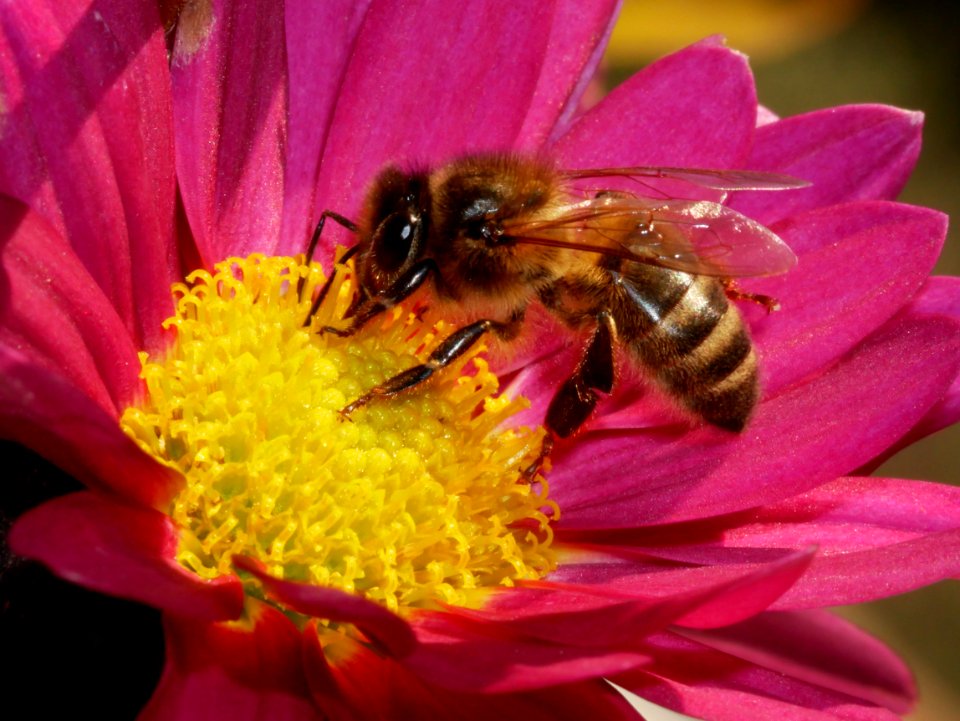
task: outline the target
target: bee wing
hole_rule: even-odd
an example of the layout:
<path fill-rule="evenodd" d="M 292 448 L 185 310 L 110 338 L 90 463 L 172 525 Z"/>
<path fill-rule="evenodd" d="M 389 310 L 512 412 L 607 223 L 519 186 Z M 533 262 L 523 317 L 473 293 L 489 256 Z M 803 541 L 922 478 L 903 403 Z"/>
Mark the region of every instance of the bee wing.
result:
<path fill-rule="evenodd" d="M 809 182 L 792 176 L 759 171 L 638 166 L 634 167 L 587 169 L 565 169 L 560 171 L 561 177 L 568 180 L 588 178 L 617 177 L 679 180 L 706 188 L 723 191 L 752 190 L 779 190 L 800 188 L 810 186 Z"/>
<path fill-rule="evenodd" d="M 566 205 L 552 211 L 549 217 L 532 220 L 514 220 L 503 223 L 504 235 L 519 243 L 546 245 L 603 254 L 688 272 L 727 278 L 770 275 L 784 272 L 795 266 L 796 258 L 791 249 L 775 234 L 763 225 L 723 205 L 707 201 L 666 200 L 656 201 L 616 193 Z"/>

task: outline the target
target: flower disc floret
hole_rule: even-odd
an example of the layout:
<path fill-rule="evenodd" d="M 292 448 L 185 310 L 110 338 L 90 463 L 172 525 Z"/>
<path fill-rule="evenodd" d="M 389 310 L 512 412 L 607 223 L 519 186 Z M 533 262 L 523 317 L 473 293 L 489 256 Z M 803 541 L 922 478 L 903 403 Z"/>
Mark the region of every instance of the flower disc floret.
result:
<path fill-rule="evenodd" d="M 233 572 L 233 555 L 258 558 L 274 577 L 355 592 L 395 610 L 472 603 L 486 589 L 542 577 L 556 566 L 550 524 L 558 512 L 541 477 L 533 484 L 522 482 L 519 471 L 536 458 L 544 430 L 502 429 L 506 420 L 527 402 L 496 395 L 499 382 L 477 351 L 466 355 L 426 385 L 395 397 L 378 399 L 344 419 L 339 410 L 378 383 L 424 360 L 448 330 L 444 323 L 430 324 L 400 306 L 346 339 L 318 331 L 325 325 L 341 326 L 354 291 L 349 272 L 339 272 L 309 328 L 302 327 L 323 272 L 298 258 L 253 256 L 225 260 L 211 273 L 199 270 L 174 287 L 177 314 L 165 324 L 176 336 L 163 358 L 140 355 L 146 396 L 123 413 L 121 425 L 149 454 L 181 471 L 186 483 L 168 511 L 181 530 L 177 561 L 206 579 Z"/>

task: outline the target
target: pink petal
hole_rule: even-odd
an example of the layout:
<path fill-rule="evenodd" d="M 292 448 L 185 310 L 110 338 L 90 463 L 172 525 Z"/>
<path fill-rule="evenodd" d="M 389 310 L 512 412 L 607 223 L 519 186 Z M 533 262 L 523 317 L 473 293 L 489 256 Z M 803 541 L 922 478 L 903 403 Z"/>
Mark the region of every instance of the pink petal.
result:
<path fill-rule="evenodd" d="M 0 309 L 0 343 L 46 371 L 64 377 L 103 411 L 114 416 L 135 398 L 141 387 L 138 378 L 140 366 L 130 335 L 113 306 L 69 246 L 41 216 L 6 196 L 0 196 L 0 260 L 4 301 Z"/>
<path fill-rule="evenodd" d="M 237 578 L 227 577 L 206 581 L 180 566 L 174 559 L 177 543 L 177 530 L 168 516 L 152 509 L 126 505 L 101 494 L 82 492 L 56 498 L 23 514 L 14 525 L 9 536 L 11 548 L 16 553 L 42 562 L 60 577 L 96 591 L 142 602 L 179 615 L 210 620 L 238 618 L 243 608 L 243 589 Z"/>
<path fill-rule="evenodd" d="M 864 551 L 816 558 L 807 577 L 775 604 L 775 608 L 789 609 L 860 603 L 907 592 L 947 578 L 960 576 L 960 529 L 954 529 Z"/>
<path fill-rule="evenodd" d="M 186 213 L 203 262 L 207 267 L 228 256 L 244 256 L 254 251 L 272 253 L 279 238 L 284 189 L 284 148 L 286 140 L 287 87 L 283 4 L 267 0 L 239 3 L 217 0 L 205 5 L 210 13 L 194 12 L 181 19 L 171 63 L 174 103 L 174 126 L 176 134 L 176 167 Z"/>
<path fill-rule="evenodd" d="M 795 679 L 676 636 L 661 635 L 648 641 L 656 661 L 648 668 L 611 678 L 613 682 L 653 702 L 689 715 L 713 721 L 742 721 L 746 719 L 776 719 L 788 721 L 898 721 L 899 717 L 889 711 L 847 695 Z"/>
<path fill-rule="evenodd" d="M 561 166 L 584 168 L 618 167 L 644 165 L 727 168 L 741 166 L 748 154 L 756 120 L 757 108 L 753 78 L 744 57 L 709 39 L 662 59 L 643 70 L 614 90 L 600 103 L 577 120 L 551 149 Z"/>
<path fill-rule="evenodd" d="M 676 622 L 681 625 L 693 628 L 713 628 L 739 622 L 754 615 L 777 599 L 802 577 L 813 557 L 813 550 L 807 549 L 788 556 L 781 561 L 770 564 L 727 584 L 722 593 L 713 594 L 709 600 Z"/>
<path fill-rule="evenodd" d="M 647 656 L 632 649 L 577 648 L 509 634 L 493 623 L 475 622 L 446 613 L 424 613 L 412 620 L 419 642 L 413 653 L 401 660 L 403 665 L 430 682 L 456 691 L 495 693 L 524 691 L 602 677 L 636 667 L 650 661 Z"/>
<path fill-rule="evenodd" d="M 915 298 L 909 309 L 910 313 L 920 315 L 945 315 L 960 322 L 960 278 L 943 276 L 929 278 L 921 293 Z M 935 432 L 960 421 L 960 374 L 958 374 L 941 401 L 932 407 L 927 414 L 896 447 L 897 450 Z"/>
<path fill-rule="evenodd" d="M 734 549 L 792 549 L 817 544 L 817 554 L 806 575 L 775 604 L 785 609 L 856 603 L 907 591 L 947 577 L 960 575 L 960 489 L 940 484 L 881 478 L 842 478 L 798 496 L 748 514 L 723 535 L 722 546 Z M 723 562 L 720 549 L 711 561 L 703 557 L 700 562 Z M 709 555 L 711 543 L 703 549 Z"/>
<path fill-rule="evenodd" d="M 926 208 L 886 202 L 858 202 L 823 209 L 793 217 L 775 227 L 777 232 L 799 255 L 799 265 L 785 276 L 760 279 L 740 284 L 748 290 L 777 297 L 782 310 L 770 315 L 757 306 L 742 309 L 753 322 L 753 338 L 759 348 L 766 395 L 771 395 L 835 361 L 892 316 L 919 290 L 935 263 L 947 231 L 947 217 Z"/>
<path fill-rule="evenodd" d="M 615 21 L 620 0 L 605 0 L 601 2 L 583 3 L 576 0 L 563 0 L 557 3 L 552 21 L 546 55 L 528 115 L 519 134 L 517 148 L 532 151 L 538 150 L 547 138 L 557 138 L 568 127 L 584 92 L 593 78 Z"/>
<path fill-rule="evenodd" d="M 372 693 L 374 685 L 383 680 L 387 674 L 382 672 L 375 672 L 363 686 L 358 698 L 349 698 L 351 687 L 349 676 L 346 684 L 338 675 L 333 665 L 328 660 L 320 639 L 316 620 L 312 620 L 305 627 L 303 633 L 303 669 L 308 688 L 316 706 L 322 709 L 330 721 L 346 721 L 355 717 L 364 706 L 375 707 L 383 703 L 389 697 L 378 692 Z M 356 665 L 356 657 L 375 659 L 390 670 L 402 668 L 390 658 L 368 650 L 360 641 L 346 634 L 336 639 L 340 648 L 336 661 L 337 667 Z M 415 684 L 409 683 L 402 686 L 407 688 Z"/>
<path fill-rule="evenodd" d="M 665 526 L 619 535 L 617 541 L 643 557 L 682 564 L 677 570 L 663 572 L 681 577 L 675 581 L 678 589 L 704 573 L 702 566 L 739 569 L 748 563 L 761 563 L 805 549 L 816 548 L 816 554 L 803 576 L 772 605 L 779 608 L 806 608 L 857 603 L 908 591 L 939 580 L 960 575 L 960 490 L 947 485 L 877 478 L 842 478 L 775 504 L 733 516 L 673 527 Z"/>
<path fill-rule="evenodd" d="M 377 642 L 381 650 L 395 657 L 402 657 L 410 653 L 415 642 L 413 634 L 408 623 L 384 607 L 360 596 L 331 588 L 280 580 L 269 575 L 257 561 L 243 557 L 234 557 L 233 562 L 237 568 L 253 575 L 264 585 L 269 595 L 289 608 L 304 614 L 327 620 L 352 623 Z"/>
<path fill-rule="evenodd" d="M 288 112 L 284 175 L 283 223 L 280 238 L 290 252 L 303 251 L 313 230 L 312 224 L 314 193 L 328 132 L 351 53 L 355 45 L 358 32 L 371 1 L 346 0 L 319 3 L 301 0 L 284 2 L 288 87 Z"/>
<path fill-rule="evenodd" d="M 767 124 L 757 129 L 754 147 L 748 162 L 750 168 L 788 174 L 811 181 L 810 188 L 772 193 L 739 194 L 731 203 L 732 207 L 768 225 L 802 211 L 852 200 L 894 199 L 901 190 L 913 168 L 920 151 L 922 114 L 879 105 L 857 105 L 821 110 Z"/>
<path fill-rule="evenodd" d="M 90 487 L 107 492 L 146 506 L 161 507 L 180 487 L 183 478 L 176 472 L 159 464 L 143 452 L 120 428 L 115 414 L 106 411 L 57 372 L 46 369 L 24 355 L 0 346 L 0 437 L 15 440 L 41 454 Z"/>
<path fill-rule="evenodd" d="M 803 574 L 813 554 L 808 551 L 796 553 L 775 563 L 672 571 L 644 568 L 630 561 L 601 563 L 596 559 L 584 564 L 563 565 L 546 582 L 500 594 L 480 611 L 458 611 L 465 617 L 495 620 L 500 627 L 518 633 L 575 646 L 631 649 L 645 636 L 672 623 L 708 627 L 738 622 L 764 610 L 779 597 Z"/>
<path fill-rule="evenodd" d="M 279 611 L 264 604 L 256 604 L 244 623 L 214 624 L 168 616 L 165 620 L 167 643 L 166 666 L 158 687 L 139 718 L 143 721 L 164 721 L 171 719 L 186 721 L 320 721 L 327 717 L 311 702 L 300 660 L 301 634 L 291 621 Z"/>
<path fill-rule="evenodd" d="M 757 107 L 757 127 L 780 121 L 780 117 L 774 112 L 762 104 Z"/>
<path fill-rule="evenodd" d="M 516 142 L 541 75 L 553 12 L 554 2 L 506 5 L 488 0 L 466 3 L 431 0 L 407 6 L 399 13 L 393 2 L 374 2 L 366 16 L 345 75 L 327 142 L 316 193 L 316 211 L 327 208 L 355 218 L 365 189 L 378 170 L 388 162 L 434 164 L 466 151 L 484 149 L 509 149 Z M 337 242 L 349 245 L 349 235 L 335 227 L 323 244 L 329 253 Z"/>
<path fill-rule="evenodd" d="M 822 611 L 800 612 L 767 612 L 737 625 L 703 631 L 681 630 L 681 634 L 712 648 L 795 678 L 886 707 L 897 713 L 906 713 L 912 706 L 916 696 L 916 688 L 910 672 L 902 661 L 883 644 L 843 619 Z"/>
<path fill-rule="evenodd" d="M 913 312 L 921 314 L 945 315 L 955 319 L 960 319 L 960 278 L 952 276 L 934 276 L 929 279 L 922 292 L 914 300 L 912 304 Z"/>
<path fill-rule="evenodd" d="M 562 510 L 561 529 L 631 527 L 706 517 L 760 505 L 799 493 L 854 469 L 902 436 L 941 396 L 955 377 L 960 353 L 958 326 L 945 318 L 903 319 L 886 325 L 830 370 L 763 403 L 746 430 L 735 437 L 704 426 L 676 435 L 665 433 L 586 434 L 555 452 L 550 478 L 552 495 Z"/>
<path fill-rule="evenodd" d="M 604 681 L 596 680 L 561 685 L 527 692 L 491 694 L 467 691 L 459 692 L 445 689 L 415 675 L 401 665 L 354 642 L 348 652 L 343 650 L 350 640 L 346 639 L 337 642 L 336 660 L 328 666 L 318 640 L 308 631 L 307 673 L 310 679 L 311 668 L 324 668 L 314 693 L 317 705 L 336 719 L 416 719 L 420 721 L 486 721 L 491 718 L 522 721 L 552 721 L 560 719 L 578 720 L 586 718 L 636 720 L 637 716 L 618 694 Z"/>
<path fill-rule="evenodd" d="M 162 25 L 155 4 L 106 0 L 91 7 L 89 2 L 19 3 L 4 12 L 0 48 L 0 75 L 3 79 L 4 131 L 0 146 L 4 161 L 0 174 L 0 191 L 18 198 L 43 215 L 70 244 L 119 315 L 138 346 L 155 349 L 163 343 L 160 324 L 171 312 L 170 284 L 179 276 L 179 263 L 173 237 L 174 187 L 170 92 Z"/>

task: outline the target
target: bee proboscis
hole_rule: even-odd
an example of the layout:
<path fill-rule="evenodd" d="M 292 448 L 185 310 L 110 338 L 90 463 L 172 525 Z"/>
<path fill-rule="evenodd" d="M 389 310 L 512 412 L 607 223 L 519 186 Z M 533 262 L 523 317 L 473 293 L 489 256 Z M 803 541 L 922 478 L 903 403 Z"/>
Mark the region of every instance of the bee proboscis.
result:
<path fill-rule="evenodd" d="M 324 327 L 322 331 L 348 336 L 425 285 L 441 308 L 452 304 L 469 321 L 446 338 L 423 363 L 386 380 L 342 409 L 345 417 L 373 399 L 407 391 L 453 361 L 488 332 L 507 342 L 519 336 L 528 306 L 538 302 L 572 332 L 585 332 L 590 336 L 577 366 L 557 391 L 546 412 L 547 441 L 535 467 L 548 455 L 555 437 L 569 437 L 587 421 L 602 394 L 614 391 L 617 349 L 681 407 L 709 423 L 731 431 L 742 431 L 759 396 L 757 360 L 745 323 L 727 296 L 752 298 L 773 306 L 772 299 L 733 291 L 731 279 L 785 272 L 797 262 L 790 248 L 768 228 L 716 201 L 647 197 L 622 190 L 585 191 L 577 185 L 587 179 L 626 178 L 642 184 L 679 181 L 715 191 L 788 189 L 807 185 L 797 179 L 763 172 L 652 167 L 559 170 L 544 160 L 509 154 L 477 154 L 462 157 L 432 170 L 405 170 L 392 166 L 381 171 L 369 189 L 359 224 L 330 211 L 322 213 L 308 253 L 309 259 L 327 216 L 356 233 L 357 241 L 339 261 L 356 263 L 358 287 L 343 328 Z M 317 296 L 305 325 L 309 325 L 330 283 Z"/>

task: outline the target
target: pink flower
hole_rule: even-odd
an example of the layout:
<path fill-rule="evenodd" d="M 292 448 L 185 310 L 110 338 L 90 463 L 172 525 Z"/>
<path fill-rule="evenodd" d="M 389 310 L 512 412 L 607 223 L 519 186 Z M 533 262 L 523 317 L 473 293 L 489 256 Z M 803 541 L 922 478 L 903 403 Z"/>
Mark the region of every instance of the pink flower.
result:
<path fill-rule="evenodd" d="M 583 115 L 576 103 L 596 64 L 616 3 L 539 2 L 506 10 L 500 3 L 276 2 L 194 4 L 182 15 L 169 64 L 155 4 L 107 1 L 9 4 L 0 12 L 2 259 L 5 283 L 0 330 L 0 431 L 56 462 L 90 489 L 49 501 L 23 515 L 11 533 L 12 548 L 84 587 L 153 605 L 165 613 L 167 668 L 143 718 L 536 718 L 633 717 L 605 678 L 660 704 L 706 719 L 856 719 L 890 719 L 911 707 L 910 674 L 888 649 L 822 608 L 900 593 L 960 573 L 960 492 L 937 484 L 862 476 L 890 451 L 960 418 L 960 282 L 928 277 L 945 235 L 946 219 L 938 212 L 894 202 L 920 151 L 920 116 L 883 106 L 848 106 L 780 120 L 758 105 L 746 60 L 711 39 L 649 66 Z M 179 471 L 155 461 L 119 427 L 122 413 L 145 396 L 138 351 L 162 356 L 178 332 L 161 327 L 174 312 L 169 288 L 189 270 L 236 256 L 298 254 L 325 207 L 355 218 L 367 183 L 386 161 L 403 157 L 433 164 L 476 148 L 545 152 L 566 168 L 647 165 L 768 170 L 805 178 L 814 184 L 797 192 L 736 194 L 730 205 L 774 229 L 797 253 L 800 265 L 787 275 L 742 283 L 746 289 L 779 298 L 781 313 L 744 307 L 761 360 L 765 397 L 740 436 L 682 422 L 639 383 L 626 383 L 601 406 L 584 434 L 557 447 L 547 478 L 561 517 L 550 522 L 559 565 L 541 579 L 491 590 L 482 602 L 391 609 L 349 591 L 277 578 L 245 555 L 233 557 L 233 572 L 204 579 L 174 559 L 183 529 L 172 521 L 171 500 L 185 485 Z M 538 421 L 573 358 L 526 349 L 500 369 L 512 392 L 532 399 L 528 422 Z M 336 229 L 324 238 L 323 263 L 348 235 Z M 177 187 L 187 223 L 178 222 Z"/>

